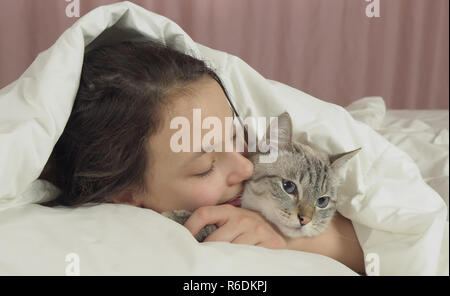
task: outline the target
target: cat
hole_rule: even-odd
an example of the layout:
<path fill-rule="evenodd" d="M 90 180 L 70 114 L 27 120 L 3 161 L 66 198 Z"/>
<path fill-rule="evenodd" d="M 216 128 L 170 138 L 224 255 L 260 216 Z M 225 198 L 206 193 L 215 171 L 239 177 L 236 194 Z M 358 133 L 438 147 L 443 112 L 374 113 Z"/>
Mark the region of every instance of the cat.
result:
<path fill-rule="evenodd" d="M 289 114 L 285 112 L 278 116 L 278 141 L 273 142 L 278 146 L 278 154 L 276 160 L 272 163 L 258 162 L 261 152 L 249 152 L 249 159 L 254 163 L 254 171 L 252 177 L 244 182 L 245 187 L 241 200 L 241 207 L 258 212 L 279 229 L 284 235 L 292 238 L 317 236 L 325 230 L 336 211 L 338 179 L 337 172 L 344 167 L 344 164 L 361 150 L 361 148 L 348 152 L 331 155 L 319 151 L 308 145 L 292 141 L 292 122 Z M 176 210 L 169 212 L 164 212 L 163 215 L 183 225 L 192 213 L 184 210 Z M 195 237 L 200 243 L 218 227 L 214 225 L 206 225 Z M 270 134 L 270 128 L 271 122 L 262 140 L 266 141 Z"/>

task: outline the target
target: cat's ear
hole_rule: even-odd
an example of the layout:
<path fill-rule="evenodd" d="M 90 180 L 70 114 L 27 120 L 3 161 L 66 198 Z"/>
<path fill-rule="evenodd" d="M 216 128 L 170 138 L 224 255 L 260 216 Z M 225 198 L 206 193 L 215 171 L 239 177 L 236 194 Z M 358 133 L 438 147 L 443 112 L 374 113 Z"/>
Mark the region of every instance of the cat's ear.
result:
<path fill-rule="evenodd" d="M 273 141 L 273 143 L 277 143 L 279 148 L 283 147 L 291 143 L 292 137 L 292 123 L 290 115 L 286 112 L 284 112 L 278 116 L 278 117 L 271 121 L 264 137 L 263 140 L 269 139 Z M 278 139 L 271 139 L 271 129 L 275 128 L 278 130 Z"/>
<path fill-rule="evenodd" d="M 332 169 L 338 169 L 344 166 L 345 163 L 358 153 L 361 149 L 362 148 L 358 148 L 358 149 L 348 152 L 332 155 L 329 156 L 330 165 Z"/>

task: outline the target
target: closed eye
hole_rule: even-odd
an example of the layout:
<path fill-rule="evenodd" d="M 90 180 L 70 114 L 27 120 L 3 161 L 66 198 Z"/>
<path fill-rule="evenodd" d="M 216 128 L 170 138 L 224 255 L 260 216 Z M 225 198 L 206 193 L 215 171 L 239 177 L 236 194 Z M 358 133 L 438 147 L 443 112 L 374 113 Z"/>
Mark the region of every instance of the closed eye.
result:
<path fill-rule="evenodd" d="M 202 173 L 198 174 L 195 175 L 195 176 L 203 178 L 204 177 L 206 177 L 210 175 L 215 169 L 215 160 L 214 160 L 211 165 L 210 169 L 209 169 L 206 171 Z"/>

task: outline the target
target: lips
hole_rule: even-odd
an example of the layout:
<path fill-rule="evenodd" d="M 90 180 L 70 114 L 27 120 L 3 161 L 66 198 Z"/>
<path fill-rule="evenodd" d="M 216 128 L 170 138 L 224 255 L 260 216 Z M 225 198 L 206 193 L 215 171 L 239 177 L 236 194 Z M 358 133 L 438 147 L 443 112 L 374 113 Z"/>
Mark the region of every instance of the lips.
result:
<path fill-rule="evenodd" d="M 241 205 L 241 198 L 244 191 L 244 189 L 243 189 L 236 195 L 230 200 L 224 203 L 224 204 L 228 204 L 232 205 L 236 207 L 240 207 Z"/>

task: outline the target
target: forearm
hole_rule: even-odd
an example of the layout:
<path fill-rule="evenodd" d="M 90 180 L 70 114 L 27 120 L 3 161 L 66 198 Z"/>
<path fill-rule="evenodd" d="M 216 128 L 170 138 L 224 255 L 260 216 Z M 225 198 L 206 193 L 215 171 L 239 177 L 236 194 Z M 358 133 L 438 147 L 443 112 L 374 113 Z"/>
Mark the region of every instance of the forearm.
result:
<path fill-rule="evenodd" d="M 325 231 L 321 235 L 314 237 L 291 239 L 288 240 L 288 249 L 297 250 L 307 252 L 315 253 L 327 256 L 342 263 L 353 270 L 358 273 L 364 273 L 365 269 L 363 252 L 357 238 L 351 221 L 347 219 L 339 214 L 336 214 Z"/>

